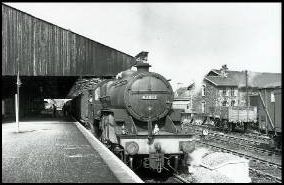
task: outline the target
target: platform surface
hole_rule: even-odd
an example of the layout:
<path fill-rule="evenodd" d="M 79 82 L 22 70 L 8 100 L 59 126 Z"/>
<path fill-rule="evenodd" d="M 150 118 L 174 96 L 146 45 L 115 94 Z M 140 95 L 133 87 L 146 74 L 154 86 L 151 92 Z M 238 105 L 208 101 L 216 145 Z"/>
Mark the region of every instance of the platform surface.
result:
<path fill-rule="evenodd" d="M 38 121 L 37 120 L 20 122 L 20 132 L 17 132 L 17 125 L 13 122 L 2 124 L 2 182 L 11 183 L 15 182 L 22 183 L 57 183 L 55 182 L 64 183 L 119 183 L 118 179 L 103 160 L 98 153 L 90 144 L 88 141 L 72 121 L 56 120 Z"/>

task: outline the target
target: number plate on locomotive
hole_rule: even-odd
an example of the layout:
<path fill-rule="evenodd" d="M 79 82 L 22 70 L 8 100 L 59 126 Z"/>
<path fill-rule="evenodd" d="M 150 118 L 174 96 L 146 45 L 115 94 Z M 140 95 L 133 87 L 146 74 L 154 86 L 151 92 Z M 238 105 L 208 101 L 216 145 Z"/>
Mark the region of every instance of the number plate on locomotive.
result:
<path fill-rule="evenodd" d="M 141 99 L 146 100 L 156 100 L 157 99 L 157 95 L 143 95 Z"/>

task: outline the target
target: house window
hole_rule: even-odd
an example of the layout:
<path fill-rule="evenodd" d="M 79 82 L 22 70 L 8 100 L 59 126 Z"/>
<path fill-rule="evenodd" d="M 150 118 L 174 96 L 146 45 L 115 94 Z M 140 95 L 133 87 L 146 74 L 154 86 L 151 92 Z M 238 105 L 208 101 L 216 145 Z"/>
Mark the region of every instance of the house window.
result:
<path fill-rule="evenodd" d="M 232 100 L 231 102 L 231 106 L 235 106 L 235 100 Z"/>
<path fill-rule="evenodd" d="M 227 105 L 227 101 L 226 100 L 222 102 L 222 106 L 226 106 Z"/>
<path fill-rule="evenodd" d="M 226 88 L 224 88 L 222 94 L 223 92 L 223 96 L 226 96 Z"/>
<path fill-rule="evenodd" d="M 202 105 L 201 109 L 202 113 L 205 113 L 205 102 L 202 102 L 201 107 Z"/>
<path fill-rule="evenodd" d="M 205 85 L 202 85 L 201 89 L 202 91 L 202 96 L 205 96 Z"/>
<path fill-rule="evenodd" d="M 275 97 L 274 92 L 271 92 L 271 102 L 275 102 Z"/>
<path fill-rule="evenodd" d="M 231 88 L 231 96 L 235 96 L 235 89 L 233 88 Z"/>

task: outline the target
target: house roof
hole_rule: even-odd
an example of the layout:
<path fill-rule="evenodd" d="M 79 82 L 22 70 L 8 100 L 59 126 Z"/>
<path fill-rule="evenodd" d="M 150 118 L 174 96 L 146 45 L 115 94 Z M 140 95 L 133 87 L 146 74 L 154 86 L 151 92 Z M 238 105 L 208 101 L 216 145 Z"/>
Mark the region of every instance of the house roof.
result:
<path fill-rule="evenodd" d="M 281 82 L 275 82 L 268 84 L 261 88 L 275 88 L 282 87 L 282 86 Z"/>
<path fill-rule="evenodd" d="M 190 97 L 190 92 L 188 91 L 188 87 L 182 87 L 178 89 L 175 91 L 175 98 L 182 98 L 182 99 Z"/>
<path fill-rule="evenodd" d="M 227 70 L 227 77 L 222 77 L 221 74 L 221 70 L 218 70 L 214 69 L 209 72 L 205 78 L 206 79 L 211 82 L 217 86 L 232 86 L 245 87 L 246 85 L 246 78 L 245 71 L 233 71 Z M 254 72 L 248 71 L 248 86 L 251 87 L 263 88 L 270 84 L 275 83 L 281 84 L 281 73 L 266 73 Z M 220 75 L 218 76 L 213 76 L 209 75 L 211 71 L 215 73 Z"/>
<path fill-rule="evenodd" d="M 215 76 L 209 76 L 205 77 L 206 80 L 212 83 L 217 86 L 238 86 L 238 85 L 235 79 L 229 77 L 223 78 L 225 77 Z"/>

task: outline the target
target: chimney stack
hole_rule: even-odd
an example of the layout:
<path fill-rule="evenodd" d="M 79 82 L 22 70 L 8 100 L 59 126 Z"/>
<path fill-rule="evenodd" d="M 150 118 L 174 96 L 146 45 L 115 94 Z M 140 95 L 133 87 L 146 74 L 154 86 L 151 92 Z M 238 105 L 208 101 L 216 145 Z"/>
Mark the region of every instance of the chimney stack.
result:
<path fill-rule="evenodd" d="M 149 72 L 149 67 L 150 69 L 151 65 L 150 66 L 147 60 L 148 60 L 148 53 L 150 52 L 141 51 L 143 52 L 141 52 L 137 55 L 135 57 L 137 63 L 136 63 L 135 67 L 136 67 L 138 72 Z"/>
<path fill-rule="evenodd" d="M 227 71 L 228 69 L 226 64 L 224 64 L 223 66 L 222 64 L 221 73 L 222 77 L 227 77 Z"/>

